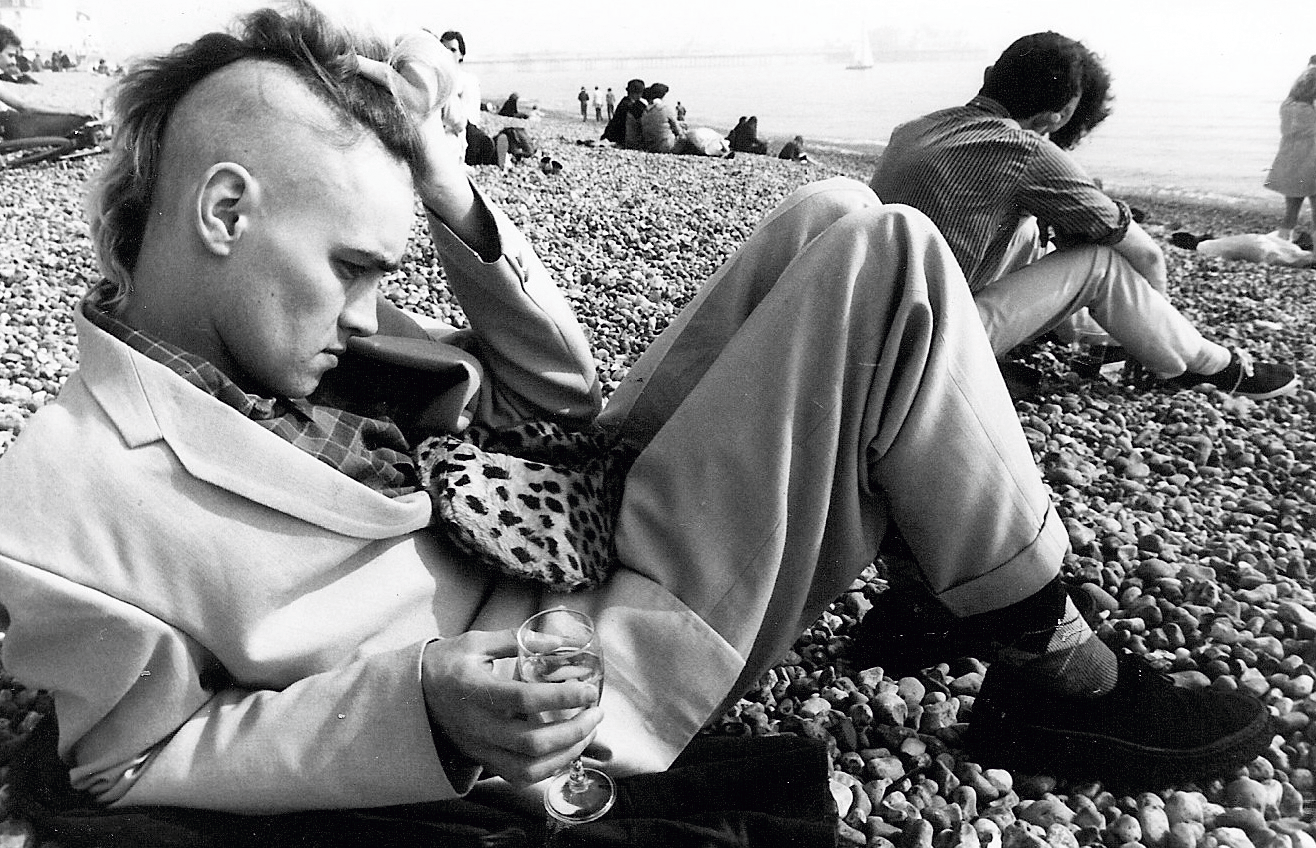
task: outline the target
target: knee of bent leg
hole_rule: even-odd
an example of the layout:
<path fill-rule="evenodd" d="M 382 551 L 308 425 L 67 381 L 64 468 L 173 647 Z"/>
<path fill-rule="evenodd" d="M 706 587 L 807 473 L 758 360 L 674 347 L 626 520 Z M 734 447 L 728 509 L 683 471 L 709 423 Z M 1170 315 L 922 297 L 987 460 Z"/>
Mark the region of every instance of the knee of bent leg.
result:
<path fill-rule="evenodd" d="M 854 210 L 838 222 L 838 226 L 858 239 L 868 239 L 879 238 L 884 241 L 897 240 L 924 253 L 929 249 L 949 256 L 949 248 L 938 228 L 924 213 L 913 207 L 901 204 L 882 204 Z"/>
<path fill-rule="evenodd" d="M 876 262 L 885 267 L 904 269 L 902 273 L 920 279 L 929 290 L 961 290 L 967 295 L 968 287 L 961 269 L 949 246 L 936 226 L 924 213 L 912 207 L 899 204 L 885 204 L 852 211 L 829 229 L 830 248 L 838 255 L 848 249 L 856 259 L 862 254 L 866 262 Z"/>
<path fill-rule="evenodd" d="M 821 230 L 852 212 L 881 205 L 881 201 L 867 185 L 848 177 L 833 177 L 804 185 L 792 192 L 764 222 L 766 224 L 775 219 L 787 217 L 806 220 L 811 224 L 810 229 Z"/>

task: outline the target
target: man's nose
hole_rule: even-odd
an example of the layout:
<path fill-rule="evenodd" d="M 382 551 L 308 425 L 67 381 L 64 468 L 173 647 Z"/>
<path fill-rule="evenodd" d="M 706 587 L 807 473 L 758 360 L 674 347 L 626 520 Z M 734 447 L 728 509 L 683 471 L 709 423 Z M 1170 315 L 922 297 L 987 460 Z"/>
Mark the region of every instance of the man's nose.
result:
<path fill-rule="evenodd" d="M 354 335 L 366 337 L 374 335 L 378 331 L 377 308 L 377 291 L 375 285 L 360 287 L 351 293 L 340 316 L 339 325 Z"/>

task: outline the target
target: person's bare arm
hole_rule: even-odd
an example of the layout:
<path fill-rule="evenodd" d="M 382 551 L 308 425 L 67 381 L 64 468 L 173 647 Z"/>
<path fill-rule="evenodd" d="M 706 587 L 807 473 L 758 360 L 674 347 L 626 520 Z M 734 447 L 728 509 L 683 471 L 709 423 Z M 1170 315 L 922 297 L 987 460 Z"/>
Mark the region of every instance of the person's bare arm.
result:
<path fill-rule="evenodd" d="M 1131 221 L 1123 239 L 1113 245 L 1113 249 L 1121 255 L 1158 291 L 1163 294 L 1167 293 L 1168 279 L 1166 262 L 1162 250 L 1149 234 L 1136 223 Z"/>
<path fill-rule="evenodd" d="M 29 99 L 29 87 L 14 83 L 0 81 L 0 103 L 18 112 L 32 112 L 45 113 L 57 111 L 45 107 Z"/>

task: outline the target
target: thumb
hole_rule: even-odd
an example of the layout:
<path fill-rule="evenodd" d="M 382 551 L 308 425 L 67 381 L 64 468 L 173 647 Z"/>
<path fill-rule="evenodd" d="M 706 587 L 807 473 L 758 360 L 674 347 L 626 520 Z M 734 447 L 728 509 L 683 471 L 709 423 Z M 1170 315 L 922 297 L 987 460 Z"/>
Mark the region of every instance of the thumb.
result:
<path fill-rule="evenodd" d="M 393 50 L 393 65 L 410 87 L 410 93 L 407 97 L 407 105 L 419 114 L 427 115 L 449 100 L 455 89 L 456 65 L 451 55 L 434 35 L 426 31 L 407 33 L 399 39 Z"/>
<path fill-rule="evenodd" d="M 417 116 L 425 118 L 449 100 L 455 88 L 456 65 L 451 56 L 432 35 L 422 32 L 406 35 L 399 39 L 390 56 L 388 63 L 357 54 L 358 73 L 376 84 L 389 90 L 404 107 Z"/>

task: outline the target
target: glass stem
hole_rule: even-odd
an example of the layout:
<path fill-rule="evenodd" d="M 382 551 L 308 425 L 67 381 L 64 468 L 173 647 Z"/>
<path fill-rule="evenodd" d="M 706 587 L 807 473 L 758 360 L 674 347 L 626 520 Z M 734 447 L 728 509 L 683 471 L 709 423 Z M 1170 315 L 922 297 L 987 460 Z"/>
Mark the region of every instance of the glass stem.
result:
<path fill-rule="evenodd" d="M 583 762 L 580 758 L 576 758 L 570 765 L 567 783 L 570 791 L 574 794 L 579 794 L 585 792 L 590 788 L 589 783 L 589 778 L 585 775 Z"/>

